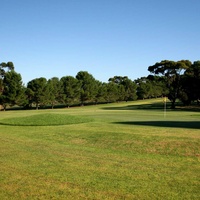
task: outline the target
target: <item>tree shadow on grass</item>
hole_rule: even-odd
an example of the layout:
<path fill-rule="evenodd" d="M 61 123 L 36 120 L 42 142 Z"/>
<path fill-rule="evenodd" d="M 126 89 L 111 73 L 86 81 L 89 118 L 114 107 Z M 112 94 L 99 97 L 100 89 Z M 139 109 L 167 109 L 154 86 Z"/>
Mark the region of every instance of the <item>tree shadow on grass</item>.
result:
<path fill-rule="evenodd" d="M 114 122 L 115 124 L 132 125 L 149 126 L 159 127 L 174 128 L 183 128 L 196 129 L 200 129 L 200 121 L 126 121 L 124 122 Z"/>
<path fill-rule="evenodd" d="M 164 105 L 161 101 L 161 103 L 143 104 L 131 105 L 125 106 L 121 106 L 120 108 L 120 106 L 104 107 L 101 109 L 110 110 L 163 110 Z M 170 108 L 170 105 L 172 104 L 168 103 L 167 104 L 167 108 Z"/>
<path fill-rule="evenodd" d="M 121 107 L 119 106 L 104 107 L 101 109 L 108 110 L 148 110 L 146 111 L 154 110 L 158 110 L 163 111 L 164 107 L 164 106 L 163 102 L 158 102 L 160 103 L 143 104 L 132 105 L 122 106 Z M 180 103 L 176 103 L 176 107 L 175 109 L 171 109 L 171 103 L 169 102 L 166 103 L 166 108 L 167 110 L 178 111 L 185 111 L 200 112 L 200 106 L 182 106 L 182 104 Z"/>

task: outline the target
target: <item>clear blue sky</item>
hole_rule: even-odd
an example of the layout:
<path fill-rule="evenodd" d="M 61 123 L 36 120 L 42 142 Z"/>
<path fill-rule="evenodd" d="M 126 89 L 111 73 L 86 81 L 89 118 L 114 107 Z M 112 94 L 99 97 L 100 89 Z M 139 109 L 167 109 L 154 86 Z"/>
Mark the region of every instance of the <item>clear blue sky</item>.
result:
<path fill-rule="evenodd" d="M 183 59 L 188 59 L 193 62 L 200 59 L 200 0 L 0 0 L 0 62 L 5 62 L 12 61 L 15 66 L 15 70 L 22 75 L 23 82 L 26 83 L 35 78 L 44 77 L 48 79 L 54 77 L 60 77 L 69 75 L 74 76 L 80 71 L 87 71 L 93 75 L 97 80 L 107 82 L 109 78 L 116 75 L 123 76 L 127 76 L 133 80 L 149 74 L 147 67 L 165 59 L 177 61 Z"/>

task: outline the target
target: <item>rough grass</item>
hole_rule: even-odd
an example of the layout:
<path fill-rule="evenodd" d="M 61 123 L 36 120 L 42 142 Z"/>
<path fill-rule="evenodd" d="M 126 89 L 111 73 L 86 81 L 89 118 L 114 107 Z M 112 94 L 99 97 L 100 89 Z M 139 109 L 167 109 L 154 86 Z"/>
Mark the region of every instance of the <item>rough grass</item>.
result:
<path fill-rule="evenodd" d="M 194 111 L 175 111 L 167 110 L 167 114 L 164 119 L 162 105 L 158 102 L 146 101 L 141 101 L 108 105 L 44 111 L 12 111 L 0 113 L 0 121 L 15 121 L 18 117 L 19 120 L 36 117 L 46 116 L 50 113 L 52 117 L 64 117 L 68 116 L 88 120 L 83 123 L 70 124 L 53 126 L 47 124 L 42 126 L 20 126 L 0 125 L 0 167 L 0 199 L 121 199 L 200 199 L 200 194 L 199 190 L 200 184 L 200 166 L 199 162 L 200 156 L 200 135 L 198 126 L 199 120 L 199 114 Z M 188 122 L 185 126 L 175 122 Z M 149 105 L 151 104 L 156 108 L 154 109 Z M 195 121 L 195 126 L 191 125 Z M 138 107 L 140 104 L 143 108 Z M 148 108 L 144 106 L 148 104 Z"/>

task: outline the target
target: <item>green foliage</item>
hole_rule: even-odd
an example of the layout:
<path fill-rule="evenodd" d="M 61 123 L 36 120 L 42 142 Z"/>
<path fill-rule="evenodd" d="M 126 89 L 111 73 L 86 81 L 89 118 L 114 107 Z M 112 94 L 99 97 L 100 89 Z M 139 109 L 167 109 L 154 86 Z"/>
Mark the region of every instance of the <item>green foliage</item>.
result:
<path fill-rule="evenodd" d="M 86 102 L 94 101 L 97 94 L 97 87 L 98 83 L 92 75 L 85 71 L 81 71 L 77 73 L 76 77 L 80 84 L 81 85 L 80 90 L 80 100 L 82 105 Z"/>
<path fill-rule="evenodd" d="M 0 77 L 4 77 L 6 73 L 5 67 L 6 68 L 7 68 L 8 71 L 13 70 L 14 70 L 14 64 L 11 62 L 6 62 L 8 63 L 3 62 L 1 63 L 0 64 Z"/>
<path fill-rule="evenodd" d="M 52 107 L 53 108 L 57 103 L 61 102 L 61 83 L 59 79 L 60 78 L 54 77 L 50 79 L 49 79 L 47 84 L 48 84 L 49 95 L 49 99 L 48 99 Z"/>
<path fill-rule="evenodd" d="M 64 76 L 66 77 L 62 77 L 60 81 L 61 83 L 61 94 L 62 100 L 68 107 L 74 103 L 78 102 L 78 101 L 80 97 L 80 87 L 81 85 L 79 81 L 75 78 L 71 76 Z"/>
<path fill-rule="evenodd" d="M 105 83 L 103 83 L 99 81 L 97 81 L 97 93 L 94 100 L 96 104 L 97 103 L 106 102 L 107 90 L 107 84 Z"/>
<path fill-rule="evenodd" d="M 7 72 L 11 71 L 11 70 L 13 71 L 14 70 L 14 66 L 12 62 L 6 62 L 8 63 L 3 62 L 1 63 L 0 64 L 0 102 L 1 100 L 0 105 L 1 103 L 5 110 L 5 108 L 4 106 L 7 106 L 4 104 L 9 104 L 9 102 L 5 102 L 6 97 L 4 96 L 6 95 L 2 96 L 4 94 L 2 94 L 4 90 L 5 86 L 4 85 L 4 78 Z"/>
<path fill-rule="evenodd" d="M 150 81 L 145 77 L 141 77 L 141 78 L 136 80 L 135 82 L 136 82 L 138 86 L 137 89 L 137 93 L 138 99 L 144 99 L 152 97 L 151 96 L 151 92 L 150 94 L 152 87 L 152 85 Z"/>
<path fill-rule="evenodd" d="M 24 98 L 24 88 L 23 90 L 21 75 L 17 73 L 13 70 L 6 72 L 3 79 L 1 83 L 3 88 L 0 97 L 0 104 L 6 109 L 7 105 L 12 106 L 16 104 L 20 104 L 22 101 L 23 96 Z"/>
<path fill-rule="evenodd" d="M 110 103 L 111 102 L 116 102 L 118 99 L 119 98 L 118 93 L 119 95 L 118 89 L 118 85 L 112 82 L 109 82 L 106 86 L 107 90 L 106 101 Z"/>
<path fill-rule="evenodd" d="M 200 83 L 200 61 L 195 61 L 193 64 L 187 60 L 174 61 L 164 60 L 153 65 L 148 67 L 149 72 L 154 74 L 136 79 L 138 80 L 133 81 L 126 76 L 115 76 L 109 79 L 107 83 L 103 83 L 97 80 L 90 74 L 86 71 L 81 71 L 77 73 L 76 77 L 69 76 L 65 76 L 60 79 L 56 77 L 54 77 L 48 80 L 43 77 L 34 79 L 28 82 L 27 87 L 22 85 L 21 76 L 14 71 L 14 66 L 12 62 L 2 63 L 0 65 L 0 109 L 15 105 L 18 106 L 22 106 L 26 108 L 36 107 L 37 110 L 40 106 L 42 108 L 58 106 L 65 106 L 69 107 L 73 105 L 78 105 L 126 101 L 130 101 L 138 99 L 158 98 L 166 95 L 171 102 L 171 107 L 175 108 L 176 101 L 179 100 L 185 105 L 189 105 L 194 102 L 200 103 L 200 91 L 199 87 Z"/>
<path fill-rule="evenodd" d="M 199 104 L 200 96 L 200 61 L 196 61 L 187 69 L 182 77 L 181 82 L 181 88 L 179 98 L 185 105 L 189 105 L 192 101 L 198 100 L 197 101 Z"/>
<path fill-rule="evenodd" d="M 137 99 L 136 91 L 137 85 L 131 80 L 126 76 L 123 77 L 119 76 L 114 76 L 114 77 L 109 79 L 109 82 L 111 82 L 117 85 L 118 87 L 118 92 L 117 96 L 118 96 L 117 100 L 120 101 L 128 101 Z"/>
<path fill-rule="evenodd" d="M 27 86 L 28 92 L 27 92 L 29 100 L 29 104 L 36 104 L 36 108 L 37 110 L 39 106 L 42 106 L 47 104 L 49 100 L 49 90 L 46 78 L 42 77 L 41 78 L 37 78 L 32 80 L 33 81 L 28 82 Z"/>
<path fill-rule="evenodd" d="M 150 72 L 155 74 L 158 75 L 160 74 L 165 76 L 166 78 L 166 84 L 169 90 L 168 97 L 171 100 L 172 104 L 172 108 L 175 108 L 175 103 L 179 95 L 180 88 L 181 86 L 180 84 L 181 76 L 184 72 L 187 69 L 191 66 L 191 62 L 187 60 L 183 60 L 175 62 L 176 61 L 163 60 L 163 61 L 155 63 L 154 65 L 148 67 L 148 69 Z"/>

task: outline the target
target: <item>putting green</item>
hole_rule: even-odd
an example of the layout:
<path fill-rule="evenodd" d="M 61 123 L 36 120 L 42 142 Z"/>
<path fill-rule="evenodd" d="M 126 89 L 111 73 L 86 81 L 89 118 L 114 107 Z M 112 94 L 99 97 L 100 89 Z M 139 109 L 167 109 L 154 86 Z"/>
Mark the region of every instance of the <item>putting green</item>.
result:
<path fill-rule="evenodd" d="M 22 126 L 51 126 L 66 125 L 84 123 L 91 122 L 92 120 L 92 119 L 85 117 L 80 117 L 63 114 L 58 114 L 46 113 L 44 114 L 38 114 L 29 116 L 12 118 L 8 118 L 0 120 L 0 124 L 3 125 Z"/>

